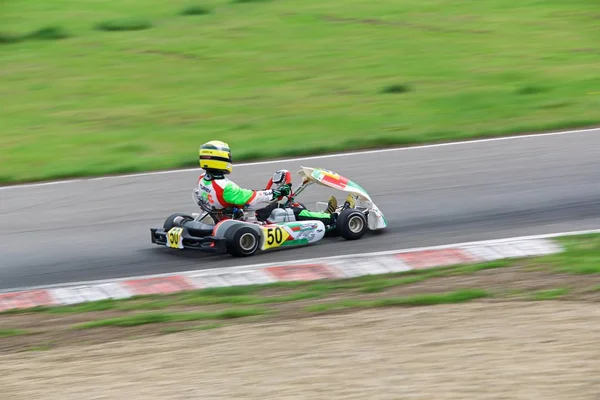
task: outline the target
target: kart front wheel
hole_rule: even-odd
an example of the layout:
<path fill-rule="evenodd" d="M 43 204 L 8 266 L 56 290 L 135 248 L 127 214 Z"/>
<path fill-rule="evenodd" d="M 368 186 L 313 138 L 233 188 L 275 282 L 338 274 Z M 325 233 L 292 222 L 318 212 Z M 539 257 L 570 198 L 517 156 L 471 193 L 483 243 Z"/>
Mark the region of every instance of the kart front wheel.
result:
<path fill-rule="evenodd" d="M 227 252 L 234 257 L 245 257 L 253 255 L 258 249 L 260 242 L 260 236 L 253 228 L 246 226 L 233 226 L 227 230 L 225 234 L 226 246 Z"/>
<path fill-rule="evenodd" d="M 340 236 L 347 240 L 356 240 L 362 238 L 368 229 L 367 218 L 363 213 L 355 209 L 345 209 L 339 214 L 337 221 L 337 229 Z"/>

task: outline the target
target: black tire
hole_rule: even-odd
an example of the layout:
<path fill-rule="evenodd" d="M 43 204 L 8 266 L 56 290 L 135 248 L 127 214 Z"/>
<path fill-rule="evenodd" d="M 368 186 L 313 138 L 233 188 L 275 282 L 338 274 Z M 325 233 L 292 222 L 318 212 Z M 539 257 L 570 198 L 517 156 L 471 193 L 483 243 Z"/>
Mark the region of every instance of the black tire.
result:
<path fill-rule="evenodd" d="M 350 208 L 342 211 L 338 217 L 336 227 L 339 235 L 346 240 L 356 240 L 362 238 L 368 229 L 367 217 L 360 211 Z"/>
<path fill-rule="evenodd" d="M 168 231 L 175 226 L 174 221 L 175 217 L 182 217 L 187 220 L 187 219 L 191 220 L 195 219 L 191 216 L 186 214 L 177 213 L 169 216 L 165 221 L 163 225 L 163 230 Z"/>
<path fill-rule="evenodd" d="M 253 228 L 246 226 L 232 226 L 225 232 L 226 248 L 229 254 L 235 257 L 245 257 L 252 256 L 258 250 L 260 243 L 260 236 Z"/>

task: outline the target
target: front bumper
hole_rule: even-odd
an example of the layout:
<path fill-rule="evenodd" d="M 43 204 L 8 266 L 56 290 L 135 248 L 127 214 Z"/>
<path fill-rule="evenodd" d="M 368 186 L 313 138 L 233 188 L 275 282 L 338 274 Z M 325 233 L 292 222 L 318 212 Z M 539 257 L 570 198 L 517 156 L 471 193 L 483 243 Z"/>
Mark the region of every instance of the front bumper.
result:
<path fill-rule="evenodd" d="M 191 235 L 185 227 L 181 234 L 181 243 L 184 249 L 192 249 L 218 253 L 226 253 L 226 244 L 225 239 L 216 238 L 212 236 L 208 236 L 200 237 Z M 154 244 L 167 247 L 167 236 L 168 232 L 161 228 L 151 228 L 151 240 Z"/>

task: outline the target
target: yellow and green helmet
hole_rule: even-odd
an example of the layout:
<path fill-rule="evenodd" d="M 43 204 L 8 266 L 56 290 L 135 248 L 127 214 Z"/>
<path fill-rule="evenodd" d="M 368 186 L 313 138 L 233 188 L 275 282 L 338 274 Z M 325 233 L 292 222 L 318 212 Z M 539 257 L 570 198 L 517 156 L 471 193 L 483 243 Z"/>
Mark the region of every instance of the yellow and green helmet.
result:
<path fill-rule="evenodd" d="M 201 168 L 208 171 L 219 172 L 225 174 L 231 173 L 232 169 L 232 158 L 230 149 L 227 143 L 220 141 L 209 141 L 209 142 L 202 144 L 199 149 L 199 163 Z"/>

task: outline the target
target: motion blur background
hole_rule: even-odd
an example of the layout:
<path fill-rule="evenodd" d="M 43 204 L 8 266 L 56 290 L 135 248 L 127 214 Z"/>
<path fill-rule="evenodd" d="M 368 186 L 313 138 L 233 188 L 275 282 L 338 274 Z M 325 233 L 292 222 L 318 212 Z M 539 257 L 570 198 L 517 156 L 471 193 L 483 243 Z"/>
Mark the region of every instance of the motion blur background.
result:
<path fill-rule="evenodd" d="M 7 304 L 25 304 L 24 298 L 8 293 L 17 289 L 205 269 L 343 255 L 352 255 L 470 241 L 598 229 L 600 225 L 600 131 L 592 129 L 600 124 L 600 5 L 597 0 L 179 0 L 29 0 L 0 0 L 0 311 Z M 539 258 L 522 258 L 333 281 L 286 282 L 269 286 L 229 287 L 2 312 L 0 316 L 0 386 L 2 399 L 302 399 L 600 399 L 600 258 L 600 235 L 588 234 L 555 239 L 564 252 Z M 261 189 L 276 168 L 296 170 L 302 165 L 332 169 L 364 186 L 388 218 L 389 231 L 354 242 L 325 241 L 316 246 L 257 256 L 248 260 L 169 252 L 152 246 L 147 232 L 174 211 L 195 211 L 190 192 L 197 179 L 198 145 L 212 139 L 230 143 L 235 163 L 232 179 L 243 186 Z M 423 145 L 571 129 L 568 133 L 394 150 L 398 146 Z M 290 160 L 297 157 L 366 149 L 390 151 Z M 303 200 L 310 206 L 330 194 L 318 189 Z M 46 292 L 39 291 L 29 297 L 43 301 Z M 151 173 L 183 167 L 193 169 L 177 172 Z M 140 171 L 143 175 L 101 178 Z M 86 178 L 66 183 L 48 180 Z"/>

